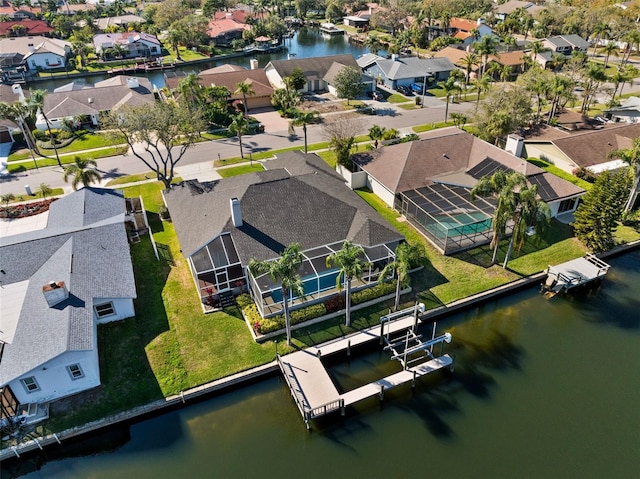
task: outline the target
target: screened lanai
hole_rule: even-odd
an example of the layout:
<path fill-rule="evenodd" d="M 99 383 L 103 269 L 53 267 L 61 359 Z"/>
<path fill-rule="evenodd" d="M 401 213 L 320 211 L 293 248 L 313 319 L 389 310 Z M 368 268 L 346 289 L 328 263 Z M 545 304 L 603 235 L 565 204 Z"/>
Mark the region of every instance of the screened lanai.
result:
<path fill-rule="evenodd" d="M 298 272 L 302 280 L 305 294 L 305 300 L 291 296 L 289 300 L 293 302 L 292 309 L 320 301 L 337 292 L 336 281 L 339 270 L 335 268 L 328 268 L 326 264 L 326 258 L 333 253 L 341 249 L 343 241 L 333 244 L 307 250 L 303 252 L 304 259 Z M 280 284 L 275 282 L 267 273 L 256 277 L 249 271 L 249 287 L 260 312 L 263 317 L 268 317 L 282 312 L 283 299 Z M 362 259 L 370 264 L 361 281 L 352 283 L 355 288 L 371 285 L 377 282 L 380 273 L 387 263 L 395 258 L 393 251 L 386 244 L 373 247 L 363 247 L 365 253 Z"/>
<path fill-rule="evenodd" d="M 491 225 L 496 202 L 492 199 L 476 197 L 475 201 L 471 201 L 469 188 L 438 183 L 435 183 L 421 188 L 400 193 L 396 198 L 396 209 L 402 214 L 428 238 L 443 254 L 449 254 L 490 242 L 492 235 Z"/>
<path fill-rule="evenodd" d="M 243 286 L 245 279 L 244 270 L 239 259 L 231 234 L 221 234 L 188 258 L 189 263 L 197 282 L 198 290 L 201 298 L 207 298 L 220 292 Z"/>

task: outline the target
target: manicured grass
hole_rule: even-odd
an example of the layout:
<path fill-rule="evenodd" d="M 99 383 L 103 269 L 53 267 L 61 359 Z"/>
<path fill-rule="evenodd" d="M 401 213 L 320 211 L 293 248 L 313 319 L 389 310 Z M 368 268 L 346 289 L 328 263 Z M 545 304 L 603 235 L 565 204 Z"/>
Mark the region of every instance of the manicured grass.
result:
<path fill-rule="evenodd" d="M 336 154 L 332 151 L 327 150 L 317 153 L 320 157 L 334 169 L 335 169 L 337 162 Z"/>
<path fill-rule="evenodd" d="M 217 172 L 224 178 L 241 175 L 253 172 L 262 171 L 264 170 L 263 166 L 259 163 L 255 162 L 252 164 L 247 164 L 235 167 L 225 168 L 218 169 Z"/>
<path fill-rule="evenodd" d="M 94 150 L 85 152 L 79 152 L 77 155 L 73 154 L 68 154 L 60 157 L 60 161 L 63 165 L 73 163 L 76 155 L 83 159 L 96 159 L 126 154 L 128 150 L 128 146 L 117 146 L 115 147 L 103 148 L 98 150 Z M 35 169 L 34 161 L 26 161 L 24 162 L 9 164 L 7 168 L 10 174 L 28 170 Z M 36 159 L 38 167 L 55 166 L 58 164 L 55 156 L 46 158 Z"/>
<path fill-rule="evenodd" d="M 145 173 L 131 175 L 127 175 L 123 176 L 113 179 L 106 183 L 106 186 L 112 186 L 131 183 L 154 179 L 157 175 L 153 172 L 150 171 Z"/>
<path fill-rule="evenodd" d="M 387 101 L 391 103 L 403 103 L 411 101 L 411 99 L 402 95 L 398 93 L 394 93 L 387 98 Z"/>
<path fill-rule="evenodd" d="M 56 196 L 65 194 L 63 188 L 53 188 L 51 192 L 47 196 L 46 198 L 42 198 L 40 194 L 29 195 L 25 194 L 21 194 L 15 195 L 15 198 L 8 204 L 16 203 L 33 200 L 41 200 L 50 198 Z M 38 185 L 34 185 L 33 188 L 34 192 L 40 186 Z"/>
<path fill-rule="evenodd" d="M 550 163 L 540 159 L 536 158 L 528 158 L 527 161 L 551 173 L 584 189 L 588 191 L 592 188 L 592 184 L 586 181 L 576 177 L 555 166 Z"/>
<path fill-rule="evenodd" d="M 422 125 L 411 127 L 415 133 L 419 133 L 429 131 L 436 129 L 443 128 L 451 126 L 454 126 L 454 124 L 451 120 L 447 122 L 438 122 Z"/>
<path fill-rule="evenodd" d="M 421 107 L 420 106 L 415 104 L 415 100 L 414 102 L 408 103 L 399 104 L 398 107 L 403 109 L 406 110 L 411 110 L 418 109 Z"/>
<path fill-rule="evenodd" d="M 640 230 L 634 228 L 630 226 L 619 225 L 614 234 L 617 243 L 627 243 L 640 240 Z"/>
<path fill-rule="evenodd" d="M 120 136 L 115 136 L 105 133 L 85 133 L 63 148 L 58 148 L 58 154 L 61 155 L 68 153 L 97 148 L 100 148 L 124 144 L 124 138 Z M 29 150 L 23 149 L 9 154 L 8 162 L 17 161 L 32 158 Z M 45 149 L 40 147 L 41 152 L 48 156 L 55 156 L 54 149 Z M 36 159 L 41 158 L 36 155 Z"/>
<path fill-rule="evenodd" d="M 209 58 L 209 57 L 198 52 L 193 52 L 192 50 L 185 47 L 179 47 L 179 51 L 181 59 L 181 61 L 185 62 Z M 169 49 L 170 54 L 164 57 L 163 64 L 180 63 L 176 58 L 174 49 Z"/>

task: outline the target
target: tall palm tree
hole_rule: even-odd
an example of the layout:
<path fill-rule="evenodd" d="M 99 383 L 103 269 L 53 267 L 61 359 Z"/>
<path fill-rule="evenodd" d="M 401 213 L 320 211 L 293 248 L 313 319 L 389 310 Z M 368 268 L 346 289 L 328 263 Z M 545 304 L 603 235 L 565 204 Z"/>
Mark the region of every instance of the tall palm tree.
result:
<path fill-rule="evenodd" d="M 412 252 L 412 246 L 408 243 L 404 242 L 397 246 L 395 250 L 395 257 L 394 261 L 388 263 L 381 272 L 379 278 L 379 283 L 389 277 L 396 276 L 396 293 L 394 306 L 394 310 L 398 310 L 399 306 L 401 289 L 403 285 L 408 285 L 410 282 L 410 277 L 409 273 L 410 267 L 410 259 Z"/>
<path fill-rule="evenodd" d="M 31 115 L 29 106 L 19 101 L 10 104 L 4 102 L 0 102 L 0 118 L 5 118 L 16 123 L 22 132 L 24 140 L 30 152 L 31 157 L 34 163 L 36 170 L 38 170 L 38 165 L 34 155 L 34 151 L 38 154 L 37 146 L 26 120 L 27 117 Z"/>
<path fill-rule="evenodd" d="M 40 112 L 46 124 L 49 137 L 54 150 L 58 166 L 63 167 L 59 157 L 58 152 L 56 145 L 56 139 L 52 137 L 51 130 L 51 125 L 49 120 L 45 114 L 43 106 L 44 106 L 44 100 L 47 93 L 46 90 L 40 90 L 42 89 L 32 91 L 29 101 L 30 106 L 32 107 L 35 113 Z M 36 116 L 34 113 L 34 117 Z"/>
<path fill-rule="evenodd" d="M 502 171 L 496 171 L 493 175 L 482 177 L 472 189 L 470 193 L 472 201 L 477 197 L 493 197 L 496 201 L 496 207 L 492 219 L 492 225 L 493 235 L 490 245 L 493 249 L 492 264 L 496 264 L 499 245 L 501 239 L 506 233 L 507 225 L 515 209 L 516 202 L 515 197 L 515 190 L 527 186 L 526 177 L 522 173 L 514 172 L 509 173 Z"/>
<path fill-rule="evenodd" d="M 202 104 L 204 91 L 201 83 L 202 79 L 196 73 L 191 73 L 184 78 L 178 83 L 177 90 L 180 95 L 180 99 L 185 102 L 189 110 L 194 111 Z"/>
<path fill-rule="evenodd" d="M 584 73 L 586 79 L 584 86 L 583 101 L 581 111 L 586 114 L 590 107 L 592 101 L 598 91 L 601 84 L 607 80 L 607 77 L 604 66 L 602 64 L 591 61 L 586 66 Z"/>
<path fill-rule="evenodd" d="M 477 90 L 477 94 L 475 110 L 477 112 L 481 95 L 483 93 L 488 91 L 491 87 L 491 78 L 488 74 L 483 74 L 475 80 L 473 80 L 473 84 Z"/>
<path fill-rule="evenodd" d="M 539 199 L 537 191 L 537 185 L 533 185 L 529 188 L 526 184 L 518 190 L 514 195 L 515 202 L 512 204 L 513 208 L 510 218 L 513 224 L 513 230 L 503 265 L 506 270 L 514 245 L 519 252 L 521 250 L 528 236 L 528 229 L 533 226 L 537 234 L 540 235 L 545 231 L 549 223 L 550 217 L 550 211 L 548 206 L 543 200 Z"/>
<path fill-rule="evenodd" d="M 252 87 L 251 83 L 243 82 L 239 82 L 236 86 L 235 94 L 241 94 L 243 99 L 244 111 L 246 117 L 248 112 L 247 99 L 247 95 L 251 96 L 256 94 Z"/>
<path fill-rule="evenodd" d="M 640 137 L 633 139 L 632 146 L 628 149 L 620 149 L 611 151 L 608 155 L 609 158 L 614 158 L 623 160 L 631 167 L 633 175 L 633 182 L 629 197 L 625 205 L 624 210 L 626 212 L 631 210 L 635 204 L 639 192 L 640 180 Z"/>
<path fill-rule="evenodd" d="M 640 44 L 640 29 L 636 28 L 632 30 L 625 34 L 623 38 L 626 43 L 626 53 L 622 59 L 621 66 L 627 63 L 631 54 L 634 45 L 637 46 Z"/>
<path fill-rule="evenodd" d="M 611 27 L 606 23 L 600 22 L 595 25 L 593 29 L 593 33 L 595 34 L 595 38 L 593 42 L 594 48 L 593 46 L 593 51 L 592 56 L 595 57 L 600 40 L 607 37 L 611 30 Z"/>
<path fill-rule="evenodd" d="M 555 74 L 552 79 L 549 91 L 552 96 L 552 102 L 547 121 L 548 124 L 553 119 L 560 104 L 561 99 L 573 90 L 574 82 L 569 78 L 560 74 Z"/>
<path fill-rule="evenodd" d="M 465 55 L 462 59 L 462 64 L 465 68 L 466 75 L 465 80 L 465 86 L 469 85 L 470 78 L 470 74 L 471 74 L 474 66 L 477 67 L 480 62 L 480 58 L 476 53 L 470 52 Z"/>
<path fill-rule="evenodd" d="M 295 114 L 293 119 L 290 123 L 290 133 L 293 134 L 295 126 L 302 126 L 304 135 L 304 151 L 305 155 L 308 151 L 307 130 L 307 125 L 315 122 L 318 118 L 318 112 L 314 111 L 304 112 L 297 110 Z"/>
<path fill-rule="evenodd" d="M 96 168 L 98 164 L 93 160 L 89 159 L 85 160 L 76 155 L 74 158 L 74 163 L 64 168 L 63 181 L 68 182 L 69 177 L 72 177 L 71 185 L 75 191 L 81 183 L 84 188 L 95 182 L 99 182 L 102 178 Z"/>
<path fill-rule="evenodd" d="M 364 45 L 370 52 L 376 55 L 377 55 L 380 50 L 382 49 L 382 45 L 377 35 L 372 34 L 368 34 L 366 39 Z"/>
<path fill-rule="evenodd" d="M 618 45 L 614 42 L 608 42 L 603 48 L 603 52 L 606 54 L 604 63 L 605 69 L 607 68 L 610 56 L 618 51 Z"/>
<path fill-rule="evenodd" d="M 170 45 L 173 50 L 174 50 L 177 62 L 182 60 L 180 54 L 179 48 L 183 38 L 183 34 L 177 29 L 171 29 L 167 32 L 166 39 Z"/>
<path fill-rule="evenodd" d="M 281 293 L 283 300 L 283 307 L 285 319 L 285 324 L 287 340 L 287 344 L 291 346 L 291 326 L 289 308 L 289 302 L 290 296 L 302 298 L 304 301 L 304 292 L 303 283 L 298 273 L 299 268 L 303 261 L 302 248 L 299 243 L 292 243 L 281 252 L 278 259 L 267 261 L 259 261 L 254 258 L 249 263 L 248 267 L 254 275 L 268 274 L 274 281 L 280 283 L 281 287 Z"/>
<path fill-rule="evenodd" d="M 443 120 L 446 122 L 448 118 L 448 113 L 451 96 L 455 93 L 460 91 L 460 87 L 456 83 L 455 78 L 450 77 L 445 81 L 438 82 L 438 87 L 444 90 L 446 97 L 445 119 Z"/>
<path fill-rule="evenodd" d="M 495 54 L 497 51 L 497 45 L 499 41 L 497 37 L 493 35 L 485 35 L 478 41 L 472 44 L 475 52 L 483 56 L 482 74 L 484 74 L 487 67 L 488 59 L 489 55 Z"/>
<path fill-rule="evenodd" d="M 232 134 L 236 134 L 238 138 L 240 148 L 241 158 L 244 158 L 243 153 L 242 136 L 248 132 L 248 122 L 246 118 L 239 112 L 233 119 L 229 126 L 229 130 Z"/>
<path fill-rule="evenodd" d="M 339 269 L 339 273 L 336 279 L 336 287 L 341 290 L 344 284 L 346 291 L 345 304 L 346 312 L 346 326 L 349 327 L 351 322 L 350 314 L 351 302 L 351 284 L 353 279 L 361 280 L 366 268 L 369 263 L 362 259 L 364 256 L 364 249 L 358 245 L 354 245 L 351 241 L 347 240 L 343 244 L 341 249 L 327 256 L 326 261 L 327 267 L 337 266 Z"/>

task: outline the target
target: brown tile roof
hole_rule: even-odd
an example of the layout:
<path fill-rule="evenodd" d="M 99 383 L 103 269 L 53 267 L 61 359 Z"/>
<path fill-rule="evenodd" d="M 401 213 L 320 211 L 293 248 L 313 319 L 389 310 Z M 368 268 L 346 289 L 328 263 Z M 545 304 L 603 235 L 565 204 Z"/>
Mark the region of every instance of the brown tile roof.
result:
<path fill-rule="evenodd" d="M 0 36 L 8 36 L 11 32 L 12 26 L 17 25 L 26 28 L 25 35 L 38 35 L 47 34 L 55 30 L 44 21 L 40 20 L 23 20 L 21 21 L 12 21 L 0 22 Z"/>
<path fill-rule="evenodd" d="M 210 37 L 214 38 L 224 34 L 230 32 L 241 30 L 251 30 L 251 26 L 243 23 L 237 22 L 230 18 L 224 18 L 220 20 L 211 20 L 209 23 L 207 32 Z"/>
<path fill-rule="evenodd" d="M 506 52 L 500 53 L 496 55 L 492 55 L 488 58 L 499 63 L 502 65 L 517 66 L 524 64 L 524 59 L 527 55 L 521 51 L 514 51 L 512 52 Z"/>
<path fill-rule="evenodd" d="M 453 47 L 448 46 L 434 54 L 434 58 L 446 58 L 450 60 L 454 64 L 460 67 L 464 67 L 462 59 L 463 60 L 468 53 L 464 50 Z M 472 69 L 475 71 L 480 67 L 476 66 Z"/>
<path fill-rule="evenodd" d="M 477 22 L 465 19 L 459 18 L 451 18 L 449 22 L 450 28 L 453 28 L 463 32 L 469 32 L 478 26 Z"/>
<path fill-rule="evenodd" d="M 242 95 L 238 94 L 234 94 L 238 84 L 242 82 L 250 83 L 255 93 L 252 97 L 257 97 L 272 96 L 273 90 L 269 82 L 264 69 L 244 70 L 209 74 L 200 73 L 199 76 L 202 79 L 201 83 L 204 87 L 214 85 L 227 87 L 232 94 L 231 99 L 242 99 Z M 166 85 L 172 89 L 176 88 L 183 78 L 166 78 Z"/>
<path fill-rule="evenodd" d="M 577 164 L 582 167 L 586 167 L 602 163 L 609 161 L 608 156 L 609 152 L 613 150 L 630 148 L 632 143 L 633 139 L 640 137 L 640 124 L 633 124 L 629 125 L 616 126 L 599 130 L 594 130 L 583 132 L 573 134 L 564 138 L 553 140 L 552 143 Z"/>
<path fill-rule="evenodd" d="M 544 185 L 544 190 L 540 187 L 540 196 L 546 201 L 552 201 L 580 194 L 583 190 L 570 183 L 551 174 L 528 162 L 477 138 L 457 128 L 451 127 L 430 132 L 417 141 L 388 146 L 369 152 L 354 155 L 354 161 L 389 190 L 396 193 L 417 189 L 438 182 L 446 182 L 445 178 L 455 179 L 455 184 L 469 186 L 476 183 L 474 178 L 469 177 L 469 171 L 490 160 L 511 170 L 523 172 L 531 183 Z"/>

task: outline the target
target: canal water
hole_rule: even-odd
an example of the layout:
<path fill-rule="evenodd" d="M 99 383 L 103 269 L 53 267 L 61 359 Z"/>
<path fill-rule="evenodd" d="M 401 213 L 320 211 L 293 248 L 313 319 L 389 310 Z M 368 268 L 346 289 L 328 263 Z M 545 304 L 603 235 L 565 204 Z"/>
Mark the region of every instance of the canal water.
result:
<path fill-rule="evenodd" d="M 439 320 L 438 332 L 451 331 L 454 341 L 444 349 L 455 357 L 454 374 L 438 373 L 421 381 L 413 395 L 409 386 L 388 393 L 382 405 L 376 397 L 348 411 L 346 417 L 332 416 L 314 424 L 313 431 L 307 431 L 286 385 L 275 376 L 257 383 L 169 413 L 30 456 L 19 465 L 13 464 L 5 477 L 44 478 L 160 478 L 333 477 L 401 478 L 412 477 L 462 478 L 638 478 L 640 470 L 640 251 L 611 260 L 612 268 L 596 292 L 545 300 L 534 287 Z M 387 354 L 372 350 L 330 367 L 339 388 L 350 388 L 385 374 L 394 367 Z"/>
<path fill-rule="evenodd" d="M 245 56 L 212 61 L 195 65 L 187 65 L 176 69 L 188 73 L 195 73 L 224 64 L 235 64 L 250 68 L 250 59 L 254 58 L 258 60 L 258 67 L 263 68 L 272 60 L 292 58 L 308 58 L 351 53 L 357 58 L 369 51 L 358 43 L 349 42 L 347 35 L 329 35 L 321 33 L 318 29 L 303 27 L 295 32 L 294 37 L 284 40 L 284 48 L 278 52 L 253 54 Z M 30 88 L 44 89 L 50 91 L 73 80 L 68 78 L 59 78 L 42 81 L 31 84 Z M 148 78 L 153 85 L 162 88 L 165 84 L 163 72 L 151 72 L 147 74 L 136 74 Z M 87 77 L 83 80 L 89 85 L 108 78 L 107 74 Z M 387 53 L 381 50 L 381 56 Z"/>

